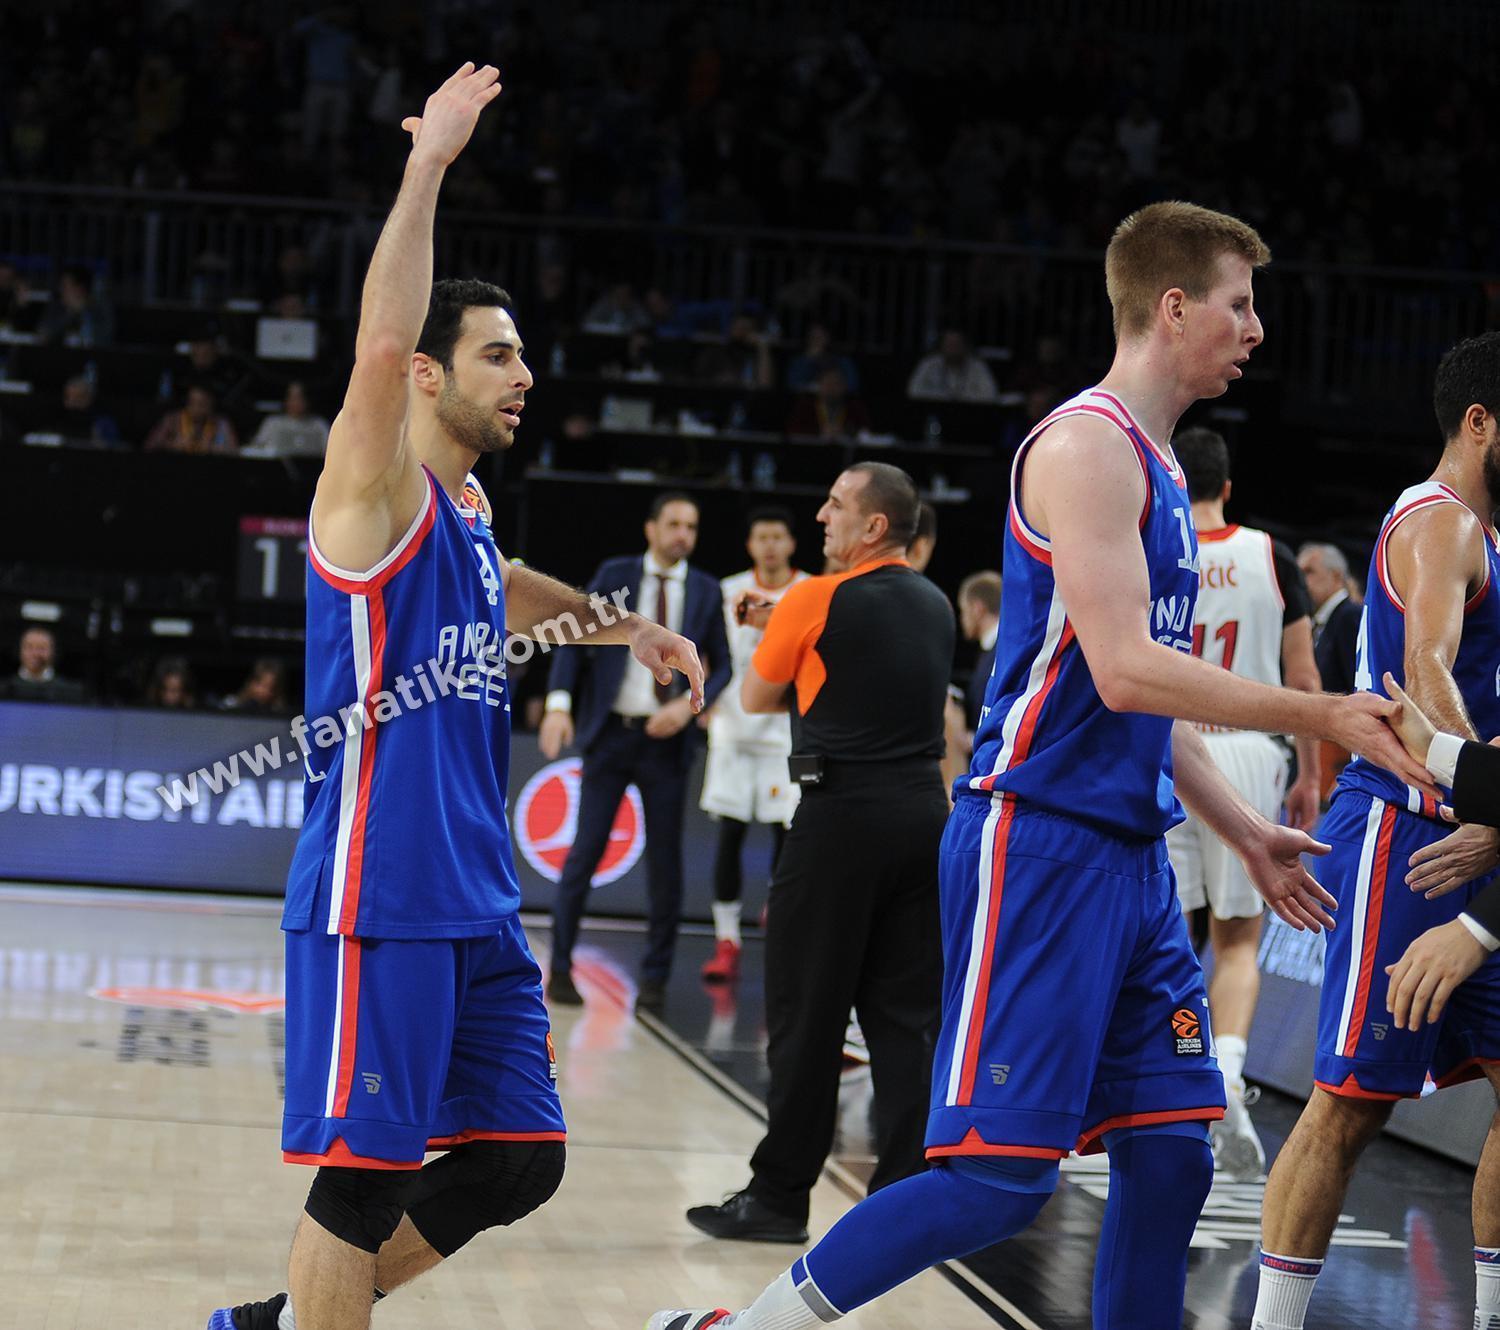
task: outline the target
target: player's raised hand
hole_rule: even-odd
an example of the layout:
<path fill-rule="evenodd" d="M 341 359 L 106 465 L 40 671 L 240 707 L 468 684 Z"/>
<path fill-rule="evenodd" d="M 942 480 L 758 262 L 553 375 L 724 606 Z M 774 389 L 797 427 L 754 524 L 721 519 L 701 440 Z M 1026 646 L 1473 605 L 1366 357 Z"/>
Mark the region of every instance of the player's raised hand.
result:
<path fill-rule="evenodd" d="M 1423 764 L 1410 754 L 1394 727 L 1402 720 L 1402 704 L 1367 692 L 1358 692 L 1350 695 L 1330 698 L 1332 717 L 1329 731 L 1325 736 L 1346 749 L 1393 773 L 1401 780 L 1439 798 L 1440 793 Z"/>
<path fill-rule="evenodd" d="M 489 65 L 476 68 L 472 62 L 466 62 L 427 99 L 422 116 L 403 119 L 402 128 L 413 137 L 413 154 L 430 158 L 443 166 L 450 164 L 464 148 L 472 134 L 480 113 L 502 91 L 497 68 Z"/>
<path fill-rule="evenodd" d="M 1253 886 L 1282 920 L 1297 930 L 1333 929 L 1336 923 L 1328 911 L 1337 908 L 1337 902 L 1306 869 L 1301 860 L 1303 854 L 1321 855 L 1329 853 L 1330 847 L 1293 828 L 1265 822 L 1257 836 L 1246 846 L 1236 848 Z"/>
<path fill-rule="evenodd" d="M 673 671 L 682 673 L 689 681 L 691 713 L 695 714 L 701 711 L 704 699 L 704 671 L 695 646 L 690 640 L 640 616 L 631 618 L 630 650 L 633 656 L 650 670 L 659 684 L 670 684 Z"/>

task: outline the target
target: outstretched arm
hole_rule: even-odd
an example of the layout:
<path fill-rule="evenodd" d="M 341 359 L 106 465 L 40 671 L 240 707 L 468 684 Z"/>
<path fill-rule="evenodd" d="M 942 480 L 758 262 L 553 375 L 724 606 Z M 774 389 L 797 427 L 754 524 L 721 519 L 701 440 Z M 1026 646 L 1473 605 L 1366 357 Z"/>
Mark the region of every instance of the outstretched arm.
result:
<path fill-rule="evenodd" d="M 319 547 L 337 564 L 357 570 L 373 566 L 393 547 L 423 501 L 423 481 L 417 461 L 406 445 L 407 388 L 412 359 L 431 297 L 433 217 L 443 174 L 469 140 L 481 111 L 500 91 L 496 69 L 465 63 L 428 99 L 422 115 L 402 122 L 414 140 L 398 195 L 377 243 L 364 284 L 353 369 L 343 405 L 332 427 L 312 510 Z"/>
<path fill-rule="evenodd" d="M 1383 720 L 1396 711 L 1395 704 L 1365 693 L 1347 697 L 1307 694 L 1246 680 L 1151 638 L 1149 573 L 1137 523 L 1146 498 L 1145 482 L 1131 448 L 1110 425 L 1089 419 L 1069 418 L 1056 423 L 1033 446 L 1022 475 L 1022 503 L 1028 520 L 1050 539 L 1056 585 L 1102 701 L 1112 710 L 1141 712 L 1246 729 L 1329 738 L 1425 788 L 1432 788 L 1424 770 L 1410 758 Z"/>
<path fill-rule="evenodd" d="M 1237 854 L 1256 889 L 1281 919 L 1297 930 L 1335 927 L 1328 910 L 1336 907 L 1336 901 L 1301 864 L 1302 854 L 1326 854 L 1330 848 L 1296 829 L 1270 823 L 1247 803 L 1214 763 L 1200 736 L 1187 724 L 1179 722 L 1173 726 L 1173 760 L 1176 789 L 1185 805 Z"/>

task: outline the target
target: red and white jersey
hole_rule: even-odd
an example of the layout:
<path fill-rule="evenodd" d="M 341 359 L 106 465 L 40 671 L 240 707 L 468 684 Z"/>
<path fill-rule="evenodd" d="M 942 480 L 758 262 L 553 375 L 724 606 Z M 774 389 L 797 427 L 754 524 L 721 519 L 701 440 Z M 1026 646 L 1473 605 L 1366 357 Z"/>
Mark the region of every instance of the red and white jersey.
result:
<path fill-rule="evenodd" d="M 759 582 L 755 568 L 721 579 L 721 588 L 733 678 L 715 703 L 708 730 L 710 745 L 715 746 L 731 744 L 767 753 L 790 754 L 792 746 L 789 714 L 746 714 L 742 708 L 740 698 L 741 685 L 763 634 L 763 629 L 736 622 L 735 605 L 745 592 L 753 592 L 763 600 L 778 601 L 790 587 L 809 575 L 796 569 L 787 585 L 770 589 Z"/>
<path fill-rule="evenodd" d="M 1281 664 L 1283 629 L 1288 620 L 1287 601 L 1276 566 L 1275 542 L 1267 532 L 1232 524 L 1215 530 L 1198 531 L 1199 561 L 1199 590 L 1194 612 L 1193 653 L 1244 678 L 1278 687 L 1282 682 Z M 1226 727 L 1199 725 L 1201 731 L 1221 731 Z"/>

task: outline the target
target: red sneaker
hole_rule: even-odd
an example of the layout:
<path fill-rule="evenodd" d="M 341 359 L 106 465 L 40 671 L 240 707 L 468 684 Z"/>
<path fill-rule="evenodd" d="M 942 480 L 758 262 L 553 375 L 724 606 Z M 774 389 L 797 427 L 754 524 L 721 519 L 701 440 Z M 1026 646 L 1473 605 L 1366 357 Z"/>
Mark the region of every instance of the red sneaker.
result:
<path fill-rule="evenodd" d="M 711 982 L 729 982 L 738 977 L 741 946 L 728 939 L 721 939 L 717 944 L 714 954 L 705 962 L 701 970 L 701 975 L 704 980 Z"/>

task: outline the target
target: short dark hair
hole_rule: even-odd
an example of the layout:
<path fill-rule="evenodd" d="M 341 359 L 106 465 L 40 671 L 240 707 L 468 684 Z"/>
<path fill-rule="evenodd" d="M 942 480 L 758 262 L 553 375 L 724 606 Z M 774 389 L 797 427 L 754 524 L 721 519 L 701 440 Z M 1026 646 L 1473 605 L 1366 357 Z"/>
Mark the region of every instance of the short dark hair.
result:
<path fill-rule="evenodd" d="M 1493 415 L 1500 415 L 1500 332 L 1492 331 L 1457 342 L 1442 358 L 1436 372 L 1434 384 L 1434 408 L 1440 430 L 1445 443 L 1457 435 L 1469 406 L 1478 403 Z"/>
<path fill-rule="evenodd" d="M 1200 426 L 1181 432 L 1172 439 L 1172 448 L 1186 475 L 1188 495 L 1192 502 L 1219 499 L 1231 473 L 1228 448 L 1224 438 L 1215 431 Z"/>
<path fill-rule="evenodd" d="M 433 284 L 427 314 L 415 350 L 451 370 L 455 345 L 462 331 L 463 317 L 466 310 L 473 307 L 510 307 L 513 299 L 504 288 L 479 279 L 444 279 Z"/>
<path fill-rule="evenodd" d="M 779 523 L 785 526 L 789 534 L 794 533 L 794 523 L 790 510 L 781 506 L 764 506 L 754 509 L 749 515 L 746 525 L 747 536 L 758 523 Z"/>
<path fill-rule="evenodd" d="M 880 513 L 887 517 L 890 541 L 904 548 L 910 544 L 918 529 L 920 503 L 916 486 L 910 475 L 900 468 L 884 462 L 860 461 L 846 468 L 847 473 L 864 475 L 867 479 L 860 498 L 864 513 Z"/>
<path fill-rule="evenodd" d="M 661 492 L 654 497 L 648 511 L 647 520 L 653 522 L 659 519 L 664 508 L 668 505 L 675 502 L 684 502 L 690 504 L 698 511 L 699 506 L 696 500 L 686 492 L 679 490 Z"/>
<path fill-rule="evenodd" d="M 935 539 L 937 534 L 937 512 L 933 505 L 922 500 L 919 504 L 915 530 L 913 534 L 913 540 L 920 538 Z"/>

